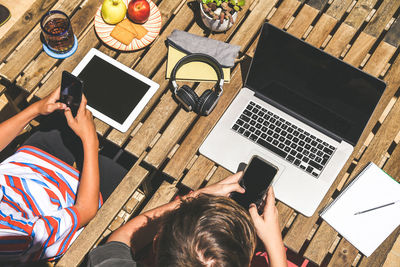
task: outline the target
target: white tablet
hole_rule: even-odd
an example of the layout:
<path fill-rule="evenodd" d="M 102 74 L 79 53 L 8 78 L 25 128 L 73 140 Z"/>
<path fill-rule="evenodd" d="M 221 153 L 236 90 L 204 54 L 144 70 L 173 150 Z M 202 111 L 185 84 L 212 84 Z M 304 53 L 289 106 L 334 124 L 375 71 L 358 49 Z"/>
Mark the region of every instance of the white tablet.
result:
<path fill-rule="evenodd" d="M 121 132 L 126 132 L 137 117 L 160 86 L 153 81 L 119 62 L 96 49 L 92 48 L 71 73 L 80 78 L 84 84 L 83 92 L 88 100 L 87 108 L 91 111 L 93 115 Z"/>

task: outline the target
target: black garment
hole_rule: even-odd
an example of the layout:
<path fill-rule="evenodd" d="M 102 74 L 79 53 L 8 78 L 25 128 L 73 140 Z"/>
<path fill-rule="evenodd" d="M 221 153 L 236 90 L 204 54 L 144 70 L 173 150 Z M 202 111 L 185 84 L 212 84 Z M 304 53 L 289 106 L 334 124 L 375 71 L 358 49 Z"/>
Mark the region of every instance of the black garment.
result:
<path fill-rule="evenodd" d="M 91 251 L 88 256 L 88 267 L 115 267 L 113 266 L 122 267 L 136 267 L 137 263 L 133 259 L 130 247 L 124 243 L 115 241 L 107 243 L 96 248 Z"/>
<path fill-rule="evenodd" d="M 64 115 L 57 112 L 50 115 L 43 121 L 38 129 L 25 141 L 23 145 L 33 146 L 45 151 L 72 166 L 76 164 L 78 170 L 81 171 L 83 166 L 83 149 L 81 140 L 68 126 Z M 127 170 L 109 158 L 99 154 L 100 189 L 104 203 L 126 174 Z"/>

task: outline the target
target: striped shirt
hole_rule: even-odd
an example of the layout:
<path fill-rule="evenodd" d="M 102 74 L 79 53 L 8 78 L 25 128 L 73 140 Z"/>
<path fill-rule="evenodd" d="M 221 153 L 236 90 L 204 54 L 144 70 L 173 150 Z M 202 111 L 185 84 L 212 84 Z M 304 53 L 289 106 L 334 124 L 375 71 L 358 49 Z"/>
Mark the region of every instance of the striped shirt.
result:
<path fill-rule="evenodd" d="M 35 261 L 41 259 L 47 259 L 52 260 L 60 257 L 77 237 L 83 228 L 78 229 L 79 221 L 79 215 L 74 206 L 76 194 L 79 182 L 79 172 L 75 169 L 57 158 L 37 148 L 30 146 L 23 146 L 13 155 L 0 164 L 0 261 Z"/>

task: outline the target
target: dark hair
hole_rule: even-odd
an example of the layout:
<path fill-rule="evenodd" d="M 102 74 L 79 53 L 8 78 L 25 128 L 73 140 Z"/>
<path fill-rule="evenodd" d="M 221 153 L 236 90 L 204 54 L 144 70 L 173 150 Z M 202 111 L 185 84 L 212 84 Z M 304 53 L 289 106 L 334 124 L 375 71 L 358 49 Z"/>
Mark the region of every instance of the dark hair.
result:
<path fill-rule="evenodd" d="M 156 254 L 156 265 L 162 267 L 205 267 L 203 266 L 212 267 L 240 267 L 249 266 L 256 244 L 256 233 L 251 219 L 247 211 L 231 199 L 226 197 L 219 197 L 208 195 L 201 195 L 182 202 L 179 208 L 166 215 L 159 233 Z"/>

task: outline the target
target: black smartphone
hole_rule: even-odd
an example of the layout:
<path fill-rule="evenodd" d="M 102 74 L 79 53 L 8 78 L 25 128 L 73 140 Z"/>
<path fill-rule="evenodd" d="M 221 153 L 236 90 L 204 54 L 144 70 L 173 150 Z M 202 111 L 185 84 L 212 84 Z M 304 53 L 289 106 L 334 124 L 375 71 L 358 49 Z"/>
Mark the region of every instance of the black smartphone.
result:
<path fill-rule="evenodd" d="M 270 163 L 257 156 L 253 156 L 252 158 L 246 167 L 243 175 L 239 183 L 242 187 L 246 190 L 244 194 L 233 192 L 231 196 L 236 202 L 242 206 L 247 210 L 251 203 L 255 203 L 258 209 L 262 206 L 264 197 L 276 174 L 279 169 Z"/>
<path fill-rule="evenodd" d="M 70 108 L 73 115 L 75 117 L 79 108 L 82 98 L 83 83 L 81 80 L 70 73 L 66 71 L 63 71 L 62 76 L 60 95 L 60 102 L 64 103 Z"/>

